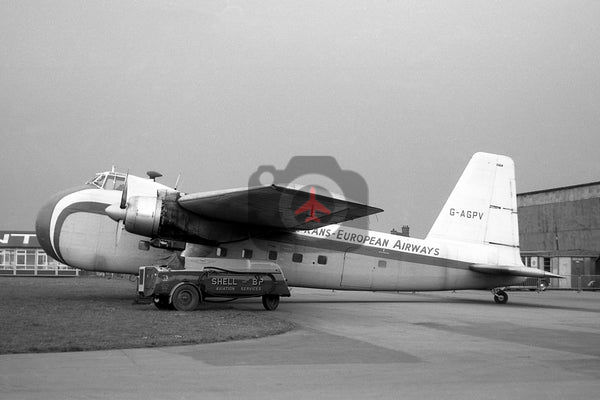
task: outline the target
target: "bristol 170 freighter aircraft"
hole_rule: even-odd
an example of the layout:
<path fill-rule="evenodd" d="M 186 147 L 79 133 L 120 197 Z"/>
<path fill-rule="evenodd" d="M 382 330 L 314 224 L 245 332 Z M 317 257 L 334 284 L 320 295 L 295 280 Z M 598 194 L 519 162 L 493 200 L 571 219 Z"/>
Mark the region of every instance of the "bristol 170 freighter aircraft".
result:
<path fill-rule="evenodd" d="M 508 297 L 502 288 L 521 283 L 528 277 L 559 277 L 541 270 L 525 267 L 520 259 L 514 162 L 509 157 L 477 152 L 471 159 L 428 234 L 424 240 L 344 226 L 342 222 L 378 213 L 381 209 L 346 200 L 339 196 L 327 196 L 279 185 L 186 194 L 156 182 L 157 173 L 149 173 L 150 179 L 113 172 L 100 173 L 85 185 L 65 191 L 55 196 L 40 210 L 36 223 L 36 232 L 40 244 L 49 255 L 62 263 L 86 270 L 137 274 L 139 266 L 160 265 L 182 269 L 193 256 L 235 262 L 246 260 L 277 263 L 290 286 L 340 290 L 388 291 L 430 291 L 472 289 L 491 290 L 497 303 L 506 303 Z M 309 204 L 295 210 L 290 206 L 298 196 Z"/>

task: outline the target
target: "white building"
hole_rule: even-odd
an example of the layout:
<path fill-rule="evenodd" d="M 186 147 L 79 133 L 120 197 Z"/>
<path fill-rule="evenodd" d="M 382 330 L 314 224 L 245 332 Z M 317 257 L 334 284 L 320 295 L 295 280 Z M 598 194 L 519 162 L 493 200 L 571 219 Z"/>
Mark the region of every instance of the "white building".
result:
<path fill-rule="evenodd" d="M 0 231 L 0 276 L 78 276 L 80 272 L 78 269 L 74 269 L 55 260 L 48 256 L 40 246 L 37 240 L 35 232 L 29 231 Z"/>

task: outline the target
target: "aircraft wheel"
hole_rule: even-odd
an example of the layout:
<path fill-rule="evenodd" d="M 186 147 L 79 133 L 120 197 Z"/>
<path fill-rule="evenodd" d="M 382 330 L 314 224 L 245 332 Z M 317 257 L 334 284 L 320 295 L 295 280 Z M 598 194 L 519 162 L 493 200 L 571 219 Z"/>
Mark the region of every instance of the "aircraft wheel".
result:
<path fill-rule="evenodd" d="M 508 296 L 507 293 L 502 290 L 499 290 L 494 293 L 494 301 L 498 304 L 506 304 L 508 300 Z"/>
<path fill-rule="evenodd" d="M 173 305 L 169 302 L 169 297 L 165 295 L 161 295 L 159 296 L 155 296 L 153 299 L 153 303 L 157 308 L 161 310 L 165 310 L 172 309 Z"/>
<path fill-rule="evenodd" d="M 200 295 L 197 289 L 193 285 L 185 284 L 180 286 L 173 292 L 172 301 L 174 308 L 179 311 L 190 311 L 195 310 L 198 306 L 200 302 Z"/>
<path fill-rule="evenodd" d="M 270 311 L 274 310 L 278 307 L 279 303 L 280 297 L 279 295 L 263 295 L 262 298 L 262 303 L 265 309 Z"/>

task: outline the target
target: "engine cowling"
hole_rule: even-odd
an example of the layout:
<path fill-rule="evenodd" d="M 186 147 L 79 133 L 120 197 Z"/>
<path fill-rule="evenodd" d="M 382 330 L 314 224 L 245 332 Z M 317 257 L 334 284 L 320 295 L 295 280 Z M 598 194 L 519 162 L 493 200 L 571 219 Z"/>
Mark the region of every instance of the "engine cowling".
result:
<path fill-rule="evenodd" d="M 159 232 L 162 203 L 157 197 L 139 196 L 132 196 L 128 201 L 124 221 L 125 229 L 129 232 L 149 237 L 157 237 Z"/>
<path fill-rule="evenodd" d="M 106 208 L 106 212 L 111 218 L 117 221 L 124 220 L 124 227 L 128 232 L 147 237 L 165 239 L 202 244 L 214 245 L 218 243 L 247 238 L 249 234 L 247 228 L 229 223 L 209 220 L 185 209 L 179 205 L 178 200 L 181 193 L 163 190 L 158 192 L 156 197 L 144 196 L 133 196 L 129 198 L 125 209 L 121 209 L 117 203 Z"/>

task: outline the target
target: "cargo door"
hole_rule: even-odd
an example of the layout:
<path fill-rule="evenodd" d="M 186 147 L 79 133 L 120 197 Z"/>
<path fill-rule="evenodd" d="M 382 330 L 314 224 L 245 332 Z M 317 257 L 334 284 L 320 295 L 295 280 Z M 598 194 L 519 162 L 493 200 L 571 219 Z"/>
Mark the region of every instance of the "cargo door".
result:
<path fill-rule="evenodd" d="M 344 253 L 344 259 L 342 277 L 340 286 L 344 288 L 361 289 L 372 289 L 374 266 L 369 261 L 370 257 L 360 254 L 354 253 L 351 248 Z"/>

